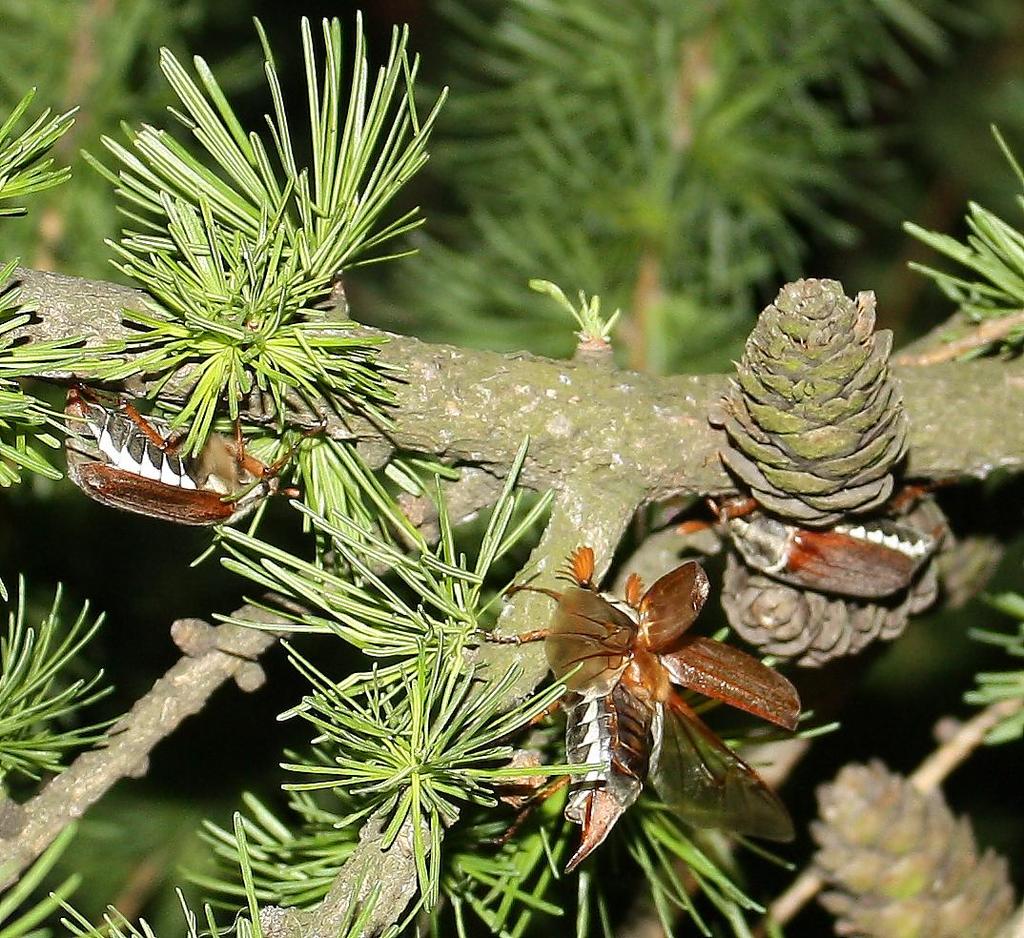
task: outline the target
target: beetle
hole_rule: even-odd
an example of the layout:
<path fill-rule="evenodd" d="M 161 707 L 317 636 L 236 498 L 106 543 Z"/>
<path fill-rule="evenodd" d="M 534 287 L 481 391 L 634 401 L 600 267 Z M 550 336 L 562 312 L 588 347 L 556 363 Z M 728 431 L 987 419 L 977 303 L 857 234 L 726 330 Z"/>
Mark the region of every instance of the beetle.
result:
<path fill-rule="evenodd" d="M 545 594 L 558 603 L 550 627 L 499 639 L 516 643 L 544 640 L 547 659 L 556 679 L 566 684 L 566 756 L 570 762 L 600 765 L 570 783 L 565 817 L 582 828 L 580 845 L 565 869 L 573 870 L 601 844 L 650 779 L 661 800 L 684 820 L 698 827 L 714 827 L 775 840 L 791 840 L 794 828 L 785 807 L 758 774 L 723 743 L 679 693 L 676 686 L 688 688 L 793 730 L 800 714 L 798 692 L 787 679 L 748 654 L 719 641 L 687 633 L 709 596 L 709 581 L 701 565 L 690 560 L 661 577 L 647 590 L 634 572 L 627 581 L 624 601 L 595 589 L 593 549 L 583 545 L 569 556 L 569 588 L 563 591 L 515 586 Z"/>
<path fill-rule="evenodd" d="M 880 599 L 906 588 L 936 547 L 936 538 L 928 533 L 889 519 L 882 519 L 837 525 L 825 531 L 801 528 L 758 513 L 749 519 L 733 518 L 727 523 L 734 545 L 750 566 L 781 581 L 806 588 L 864 599 Z"/>
<path fill-rule="evenodd" d="M 881 599 L 908 587 L 923 565 L 937 549 L 939 532 L 932 533 L 890 518 L 878 518 L 844 522 L 825 529 L 803 528 L 763 513 L 753 499 L 740 497 L 719 504 L 711 503 L 712 510 L 729 535 L 734 546 L 749 566 L 780 581 L 808 589 L 863 599 Z M 708 526 L 704 521 L 682 523 L 679 530 L 685 534 Z M 920 494 L 917 489 L 910 489 L 914 495 Z"/>
<path fill-rule="evenodd" d="M 278 476 L 288 457 L 268 467 L 246 452 L 239 428 L 234 439 L 212 433 L 200 453 L 194 457 L 177 454 L 180 441 L 164 435 L 157 425 L 143 417 L 128 401 L 116 400 L 108 407 L 98 392 L 77 384 L 68 389 L 65 411 L 70 435 L 66 448 L 69 478 L 87 494 L 104 505 L 187 525 L 210 525 L 237 522 L 265 499 L 280 490 L 294 496 L 295 489 L 281 489 Z"/>

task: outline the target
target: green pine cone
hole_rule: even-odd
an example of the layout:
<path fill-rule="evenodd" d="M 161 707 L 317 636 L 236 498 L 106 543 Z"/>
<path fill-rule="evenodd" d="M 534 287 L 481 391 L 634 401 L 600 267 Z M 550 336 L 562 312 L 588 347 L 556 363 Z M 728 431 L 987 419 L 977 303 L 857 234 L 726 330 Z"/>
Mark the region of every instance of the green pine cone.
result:
<path fill-rule="evenodd" d="M 955 818 L 938 792 L 923 794 L 902 777 L 892 774 L 880 763 L 847 765 L 832 783 L 818 789 L 820 821 L 812 824 L 812 833 L 820 848 L 815 858 L 821 874 L 834 890 L 822 896 L 822 902 L 837 918 L 836 933 L 882 938 L 994 938 L 1007 923 L 1015 905 L 1005 860 L 989 850 L 979 857 L 969 821 Z"/>
<path fill-rule="evenodd" d="M 712 421 L 725 427 L 731 444 L 721 455 L 726 464 L 764 508 L 782 518 L 813 526 L 829 526 L 850 512 L 865 512 L 886 502 L 893 488 L 892 468 L 905 454 L 908 427 L 900 390 L 888 368 L 891 332 L 874 332 L 874 295 L 863 292 L 851 301 L 837 281 L 807 279 L 785 285 L 774 302 L 763 311 L 750 337 L 730 390 Z"/>

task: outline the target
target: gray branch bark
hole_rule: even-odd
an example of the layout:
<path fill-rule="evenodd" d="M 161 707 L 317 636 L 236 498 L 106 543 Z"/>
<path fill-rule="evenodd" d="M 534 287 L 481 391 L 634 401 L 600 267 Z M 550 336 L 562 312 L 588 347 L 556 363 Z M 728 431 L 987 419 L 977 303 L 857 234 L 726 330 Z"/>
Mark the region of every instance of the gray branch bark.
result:
<path fill-rule="evenodd" d="M 583 468 L 600 474 L 608 485 L 635 484 L 643 488 L 645 502 L 682 494 L 721 494 L 732 487 L 718 457 L 725 436 L 707 424 L 707 411 L 722 395 L 729 378 L 719 375 L 659 377 L 615 370 L 586 361 L 554 361 L 525 354 L 506 355 L 433 344 L 360 326 L 361 334 L 386 339 L 380 361 L 403 370 L 405 379 L 395 386 L 394 426 L 386 432 L 363 419 L 328 414 L 328 433 L 338 438 L 354 439 L 382 461 L 391 449 L 400 448 L 502 471 L 511 461 L 526 434 L 532 439 L 522 483 L 538 490 L 561 487 L 567 474 Z M 981 360 L 897 369 L 912 427 L 907 473 L 918 478 L 984 477 L 998 467 L 1019 471 L 1024 465 L 1024 361 Z M 130 332 L 121 321 L 122 309 L 143 309 L 144 294 L 114 284 L 22 269 L 17 274 L 24 300 L 38 311 L 37 320 L 20 331 L 29 339 L 44 340 L 79 335 L 94 340 L 124 337 Z M 319 416 L 297 405 L 285 418 L 294 426 L 314 426 Z M 171 398 L 184 389 L 170 386 Z"/>
<path fill-rule="evenodd" d="M 263 673 L 256 659 L 278 639 L 275 633 L 225 624 L 214 628 L 199 620 L 178 620 L 171 630 L 184 654 L 110 732 L 105 746 L 81 754 L 65 772 L 50 780 L 35 797 L 21 805 L 6 801 L 0 819 L 0 892 L 12 883 L 49 845 L 67 825 L 84 814 L 120 779 L 144 775 L 151 750 L 187 717 L 200 711 L 216 689 L 233 677 L 242 690 L 252 691 L 262 684 Z M 234 613 L 270 626 L 277 621 L 269 612 L 248 605 Z"/>

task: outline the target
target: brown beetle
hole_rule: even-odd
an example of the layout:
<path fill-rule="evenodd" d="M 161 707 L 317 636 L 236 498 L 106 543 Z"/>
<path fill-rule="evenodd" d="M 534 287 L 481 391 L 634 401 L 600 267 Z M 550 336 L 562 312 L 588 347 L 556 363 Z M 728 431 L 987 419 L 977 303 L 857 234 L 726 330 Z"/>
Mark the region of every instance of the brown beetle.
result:
<path fill-rule="evenodd" d="M 923 564 L 935 550 L 937 541 L 933 535 L 890 519 L 876 519 L 842 524 L 823 530 L 801 528 L 756 512 L 748 517 L 733 517 L 727 523 L 734 546 L 751 567 L 784 582 L 809 589 L 865 599 L 883 598 L 907 587 Z"/>
<path fill-rule="evenodd" d="M 709 583 L 701 566 L 690 560 L 663 576 L 647 591 L 635 573 L 627 581 L 625 602 L 595 590 L 593 549 L 581 546 L 569 558 L 572 586 L 562 592 L 538 589 L 558 602 L 552 626 L 507 639 L 518 642 L 544 639 L 547 658 L 556 678 L 567 685 L 566 751 L 569 762 L 601 765 L 571 783 L 565 816 L 582 827 L 581 844 L 565 869 L 570 872 L 602 842 L 618 819 L 637 798 L 649 778 L 663 803 L 697 827 L 714 827 L 775 840 L 789 840 L 794 832 L 786 809 L 757 773 L 722 742 L 678 693 L 676 685 L 693 690 L 793 730 L 801 708 L 796 689 L 785 678 L 750 655 L 716 640 L 687 634 L 708 597 Z"/>
<path fill-rule="evenodd" d="M 180 456 L 176 453 L 177 441 L 163 435 L 158 427 L 140 415 L 130 403 L 118 401 L 112 406 L 105 406 L 97 392 L 79 385 L 70 387 L 65 412 L 70 419 L 67 449 L 68 477 L 93 499 L 115 508 L 187 525 L 209 525 L 235 522 L 246 515 L 264 499 L 280 490 L 278 475 L 288 457 L 269 467 L 247 453 L 239 431 L 234 440 L 213 433 L 197 457 Z"/>
<path fill-rule="evenodd" d="M 740 496 L 720 502 L 708 498 L 710 510 L 748 566 L 775 579 L 806 589 L 864 599 L 881 599 L 908 587 L 938 546 L 942 530 L 927 531 L 901 520 L 886 518 L 857 519 L 820 529 L 801 527 L 764 513 L 754 499 Z M 890 508 L 898 510 L 932 489 L 933 485 L 908 486 L 890 502 Z M 679 525 L 678 532 L 688 534 L 714 526 L 714 522 L 691 520 Z"/>

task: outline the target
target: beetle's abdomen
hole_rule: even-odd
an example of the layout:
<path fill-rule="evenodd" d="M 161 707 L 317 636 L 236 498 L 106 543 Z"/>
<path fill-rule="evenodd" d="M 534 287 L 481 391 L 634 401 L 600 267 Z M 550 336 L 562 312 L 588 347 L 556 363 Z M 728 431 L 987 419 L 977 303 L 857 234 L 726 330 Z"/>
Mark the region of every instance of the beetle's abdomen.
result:
<path fill-rule="evenodd" d="M 566 744 L 566 762 L 579 764 L 600 763 L 602 768 L 589 770 L 585 775 L 577 778 L 576 783 L 605 782 L 611 762 L 612 735 L 611 731 L 612 711 L 608 704 L 608 697 L 597 697 L 589 699 L 573 695 L 572 702 L 567 705 Z"/>
<path fill-rule="evenodd" d="M 651 705 L 628 691 L 621 681 L 610 696 L 615 720 L 611 754 L 613 771 L 618 771 L 636 778 L 642 784 L 646 779 L 649 771 L 651 754 L 655 743 L 652 732 L 654 721 L 654 710 Z"/>
<path fill-rule="evenodd" d="M 185 462 L 177 455 L 167 452 L 155 443 L 127 415 L 96 405 L 86 403 L 83 414 L 86 424 L 94 437 L 98 448 L 110 467 L 171 486 L 194 490 L 198 487 Z"/>
<path fill-rule="evenodd" d="M 583 824 L 589 795 L 597 788 L 604 788 L 623 810 L 632 804 L 639 795 L 650 768 L 650 760 L 655 741 L 653 737 L 654 708 L 631 693 L 619 681 L 608 695 L 586 698 L 574 695 L 567 705 L 566 750 L 567 761 L 580 764 L 599 763 L 600 768 L 590 770 L 572 783 L 565 813 L 568 819 Z"/>

